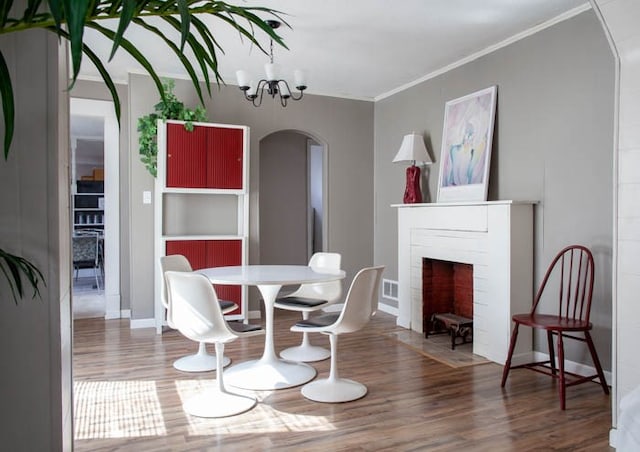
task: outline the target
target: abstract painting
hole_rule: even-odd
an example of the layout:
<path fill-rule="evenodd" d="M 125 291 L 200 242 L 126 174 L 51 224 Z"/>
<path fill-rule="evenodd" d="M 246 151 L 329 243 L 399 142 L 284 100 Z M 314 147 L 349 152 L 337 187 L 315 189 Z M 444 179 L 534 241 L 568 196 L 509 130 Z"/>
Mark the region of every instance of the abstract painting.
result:
<path fill-rule="evenodd" d="M 480 201 L 487 201 L 487 195 L 489 171 L 496 103 L 497 86 L 493 86 L 447 102 L 445 108 L 442 144 L 440 162 L 441 160 L 437 198 L 438 202 Z"/>

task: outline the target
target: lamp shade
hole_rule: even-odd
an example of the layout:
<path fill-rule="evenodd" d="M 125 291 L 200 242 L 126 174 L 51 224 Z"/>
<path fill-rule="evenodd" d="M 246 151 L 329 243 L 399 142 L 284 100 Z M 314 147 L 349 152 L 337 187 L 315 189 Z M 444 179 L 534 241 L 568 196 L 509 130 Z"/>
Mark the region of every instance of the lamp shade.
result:
<path fill-rule="evenodd" d="M 414 133 L 412 133 L 404 136 L 401 146 L 394 159 L 393 160 L 394 163 L 398 162 L 409 161 L 422 162 L 426 164 L 434 163 L 428 153 L 422 136 Z"/>

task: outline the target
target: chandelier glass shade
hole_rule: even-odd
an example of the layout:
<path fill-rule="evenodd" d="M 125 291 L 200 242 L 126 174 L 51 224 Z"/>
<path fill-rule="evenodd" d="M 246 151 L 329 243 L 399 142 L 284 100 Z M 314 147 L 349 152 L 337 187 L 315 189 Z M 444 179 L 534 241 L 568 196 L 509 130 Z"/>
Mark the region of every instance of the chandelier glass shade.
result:
<path fill-rule="evenodd" d="M 289 99 L 296 101 L 302 99 L 304 90 L 307 88 L 305 71 L 299 70 L 295 70 L 293 84 L 298 93 L 292 93 L 289 83 L 285 79 L 281 79 L 279 65 L 274 63 L 273 52 L 273 40 L 270 40 L 270 51 L 269 53 L 270 61 L 264 65 L 265 73 L 265 78 L 261 79 L 256 83 L 252 79 L 250 74 L 244 70 L 240 70 L 236 71 L 237 82 L 240 90 L 244 93 L 245 99 L 251 102 L 256 107 L 260 106 L 265 92 L 273 98 L 279 95 L 280 103 L 285 108 Z M 281 25 L 278 21 L 271 20 L 266 22 L 275 30 Z"/>

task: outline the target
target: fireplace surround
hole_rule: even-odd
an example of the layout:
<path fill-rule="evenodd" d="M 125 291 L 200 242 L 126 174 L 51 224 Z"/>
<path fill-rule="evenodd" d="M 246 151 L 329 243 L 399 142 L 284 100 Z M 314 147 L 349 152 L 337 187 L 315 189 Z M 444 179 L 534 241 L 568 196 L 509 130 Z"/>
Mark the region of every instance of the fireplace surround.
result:
<path fill-rule="evenodd" d="M 533 202 L 492 201 L 479 203 L 439 203 L 394 205 L 398 210 L 398 325 L 423 333 L 423 309 L 422 264 L 424 258 L 467 264 L 473 266 L 473 353 L 503 365 L 507 354 L 511 330 L 511 316 L 516 313 L 527 312 L 530 308 L 533 295 Z M 531 354 L 531 342 L 522 337 L 514 356 Z M 522 334 L 532 334 L 523 330 Z"/>

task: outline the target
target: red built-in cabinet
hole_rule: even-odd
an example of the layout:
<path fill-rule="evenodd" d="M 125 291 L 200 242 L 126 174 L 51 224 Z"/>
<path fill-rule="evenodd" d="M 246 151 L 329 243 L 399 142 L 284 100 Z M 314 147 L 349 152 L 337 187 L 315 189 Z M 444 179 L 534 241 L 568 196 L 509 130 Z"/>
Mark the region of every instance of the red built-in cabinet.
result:
<path fill-rule="evenodd" d="M 244 131 L 242 129 L 201 126 L 195 126 L 193 131 L 187 131 L 182 124 L 171 124 L 167 125 L 167 136 L 166 175 L 167 187 L 182 188 L 234 189 L 238 190 L 243 188 L 244 151 L 243 140 Z"/>
<path fill-rule="evenodd" d="M 248 127 L 219 124 L 194 123 L 193 131 L 186 130 L 182 121 L 167 121 L 158 123 L 158 157 L 154 215 L 155 219 L 156 289 L 156 329 L 161 333 L 165 315 L 161 300 L 163 287 L 158 258 L 165 255 L 181 254 L 186 256 L 194 270 L 220 266 L 247 264 L 248 224 Z M 247 287 L 214 285 L 219 298 L 236 302 L 241 308 L 227 315 L 228 319 L 247 320 Z"/>
<path fill-rule="evenodd" d="M 242 240 L 166 240 L 166 255 L 181 254 L 185 256 L 189 261 L 194 270 L 213 267 L 239 265 L 243 262 L 242 255 Z M 242 290 L 241 286 L 233 285 L 214 285 L 217 294 L 220 299 L 232 301 L 242 307 Z M 241 314 L 241 308 L 231 312 L 230 315 Z"/>

